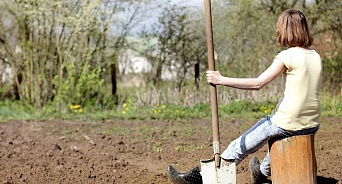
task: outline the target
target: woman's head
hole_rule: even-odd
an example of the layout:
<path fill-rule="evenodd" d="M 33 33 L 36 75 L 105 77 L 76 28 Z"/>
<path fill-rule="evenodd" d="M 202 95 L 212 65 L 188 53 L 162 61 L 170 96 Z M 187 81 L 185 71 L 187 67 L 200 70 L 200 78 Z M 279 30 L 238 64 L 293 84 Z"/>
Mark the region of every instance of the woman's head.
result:
<path fill-rule="evenodd" d="M 295 10 L 290 9 L 283 12 L 280 16 L 277 23 L 277 28 L 276 30 L 278 42 L 281 46 L 290 47 L 300 46 L 301 47 L 308 47 L 312 45 L 313 39 L 310 35 L 306 19 L 304 15 L 301 11 Z"/>

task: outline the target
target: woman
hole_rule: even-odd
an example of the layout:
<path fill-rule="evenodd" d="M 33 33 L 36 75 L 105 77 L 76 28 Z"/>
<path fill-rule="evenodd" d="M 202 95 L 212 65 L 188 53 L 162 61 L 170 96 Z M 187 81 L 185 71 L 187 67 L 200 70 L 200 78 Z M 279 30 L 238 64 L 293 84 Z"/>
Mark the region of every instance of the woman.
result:
<path fill-rule="evenodd" d="M 304 14 L 300 11 L 291 9 L 283 12 L 278 19 L 276 31 L 277 35 L 277 40 L 280 46 L 289 48 L 279 53 L 275 58 L 271 66 L 266 70 L 257 78 L 231 78 L 222 76 L 218 71 L 207 71 L 206 75 L 208 83 L 246 90 L 259 90 L 282 74 L 284 88 L 284 92 L 277 105 L 270 115 L 262 119 L 246 132 L 238 138 L 230 143 L 228 147 L 221 155 L 222 159 L 234 160 L 237 165 L 250 154 L 255 152 L 268 142 L 269 139 L 279 137 L 287 137 L 299 135 L 315 134 L 319 128 L 319 123 L 321 111 L 319 96 L 320 92 L 322 76 L 322 63 L 319 54 L 309 48 L 312 44 L 313 40 L 309 33 L 307 22 Z M 271 175 L 270 170 L 269 152 L 260 164 L 258 159 L 254 157 L 250 160 L 249 165 L 251 171 L 252 183 L 262 183 L 267 181 L 267 177 Z M 168 166 L 167 170 L 170 180 L 177 184 L 202 183 L 202 179 L 197 167 L 186 173 L 181 173 L 175 170 L 172 166 Z"/>

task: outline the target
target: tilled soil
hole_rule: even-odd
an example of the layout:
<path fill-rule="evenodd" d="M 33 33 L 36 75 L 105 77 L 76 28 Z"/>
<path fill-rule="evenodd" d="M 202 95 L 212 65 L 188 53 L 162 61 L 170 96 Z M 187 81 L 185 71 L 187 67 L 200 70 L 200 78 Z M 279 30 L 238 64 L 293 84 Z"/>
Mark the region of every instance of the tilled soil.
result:
<path fill-rule="evenodd" d="M 210 159 L 213 153 L 211 124 L 209 120 L 179 120 L 109 120 L 100 122 L 66 121 L 29 122 L 15 121 L 0 124 L 0 183 L 8 184 L 21 183 L 45 184 L 64 183 L 115 183 L 142 184 L 147 183 L 162 184 L 172 183 L 168 180 L 165 170 L 166 166 L 171 164 L 180 171 L 185 171 L 195 166 L 200 166 L 200 159 Z M 315 137 L 315 148 L 318 167 L 318 183 L 325 184 L 342 184 L 342 150 L 342 137 L 341 133 L 342 123 L 342 118 L 335 118 L 323 117 L 321 127 Z M 251 127 L 258 120 L 252 121 L 240 119 L 230 119 L 220 124 L 221 144 L 221 149 L 225 148 L 229 142 Z M 248 162 L 252 155 L 262 159 L 267 151 L 267 144 L 261 149 L 250 156 L 237 166 L 237 184 L 250 183 L 250 176 Z"/>

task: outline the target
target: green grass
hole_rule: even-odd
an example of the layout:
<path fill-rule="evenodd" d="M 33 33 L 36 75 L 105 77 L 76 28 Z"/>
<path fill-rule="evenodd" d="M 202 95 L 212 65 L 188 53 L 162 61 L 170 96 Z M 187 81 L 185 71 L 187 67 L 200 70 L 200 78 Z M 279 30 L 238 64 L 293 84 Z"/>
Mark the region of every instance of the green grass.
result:
<path fill-rule="evenodd" d="M 140 120 L 151 120 L 156 119 L 161 120 L 174 119 L 178 120 L 178 123 L 186 122 L 187 119 L 201 119 L 210 121 L 211 117 L 211 107 L 209 103 L 200 103 L 189 106 L 185 106 L 173 104 L 159 104 L 137 107 L 131 99 L 111 109 L 94 108 L 94 106 L 87 107 L 75 106 L 66 107 L 63 112 L 49 111 L 49 106 L 41 110 L 35 109 L 31 106 L 18 101 L 12 101 L 8 100 L 4 101 L 0 101 L 0 122 L 4 122 L 12 120 L 38 121 L 54 119 L 69 120 L 92 121 L 100 121 L 105 119 Z M 276 104 L 276 102 L 261 102 L 239 101 L 233 101 L 225 105 L 219 105 L 218 110 L 220 120 L 221 119 L 242 117 L 249 119 L 258 119 L 269 114 Z M 342 117 L 342 104 L 338 96 L 330 96 L 327 94 L 323 94 L 321 99 L 322 107 L 322 115 L 327 116 Z M 119 131 L 114 128 L 109 132 L 104 132 L 104 134 L 108 134 Z M 148 134 L 153 130 L 142 130 Z M 191 134 L 191 130 L 184 133 L 187 134 Z"/>
<path fill-rule="evenodd" d="M 113 126 L 112 128 L 103 130 L 101 133 L 103 135 L 109 135 L 116 134 L 125 135 L 127 132 L 127 130 L 122 128 L 118 126 Z"/>
<path fill-rule="evenodd" d="M 321 97 L 321 99 L 322 105 L 321 103 L 322 109 L 322 113 L 324 116 L 341 117 L 342 117 L 342 102 L 338 96 L 332 96 L 327 93 L 323 93 Z"/>

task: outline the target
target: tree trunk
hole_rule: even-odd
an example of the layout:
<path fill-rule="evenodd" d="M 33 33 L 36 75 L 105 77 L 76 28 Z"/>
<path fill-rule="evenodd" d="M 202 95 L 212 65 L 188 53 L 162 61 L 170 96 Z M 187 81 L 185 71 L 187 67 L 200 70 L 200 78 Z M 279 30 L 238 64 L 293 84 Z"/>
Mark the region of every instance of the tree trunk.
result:
<path fill-rule="evenodd" d="M 304 135 L 302 136 L 295 136 L 278 140 L 276 139 L 270 140 L 269 144 L 271 170 L 272 183 L 275 184 L 313 184 L 317 184 L 317 167 L 315 155 L 314 144 L 314 135 Z"/>

